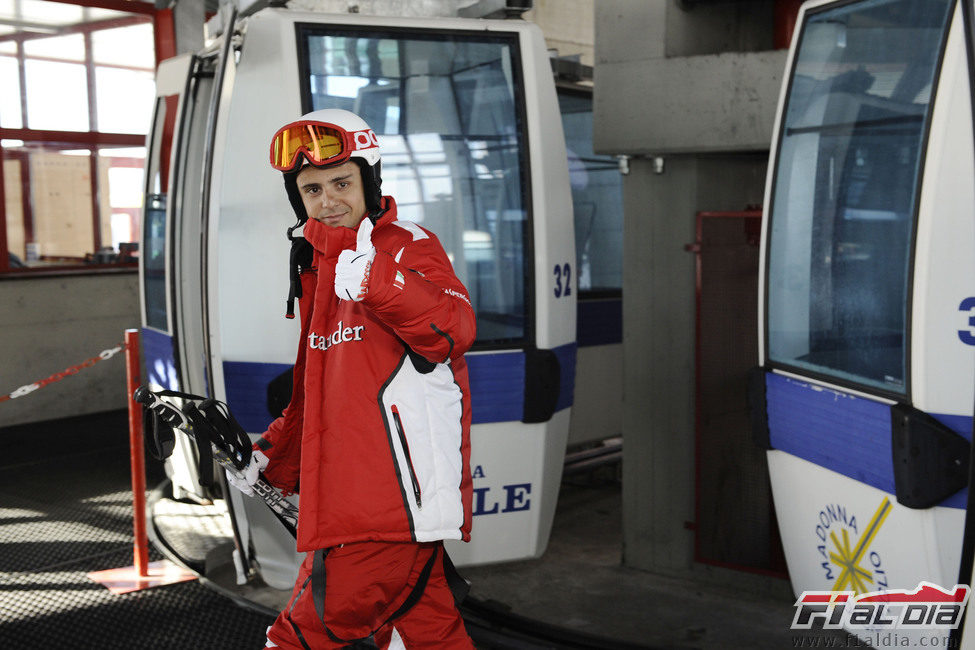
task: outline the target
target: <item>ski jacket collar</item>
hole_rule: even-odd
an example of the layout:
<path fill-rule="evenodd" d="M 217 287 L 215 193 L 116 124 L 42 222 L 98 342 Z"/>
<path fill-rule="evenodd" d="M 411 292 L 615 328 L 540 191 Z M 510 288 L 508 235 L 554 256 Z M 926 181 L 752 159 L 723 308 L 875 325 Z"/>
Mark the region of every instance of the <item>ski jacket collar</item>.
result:
<path fill-rule="evenodd" d="M 355 249 L 357 229 L 344 226 L 334 227 L 327 226 L 313 219 L 309 219 L 304 228 L 304 237 L 313 247 L 327 258 L 335 257 L 344 249 Z M 377 226 L 397 220 L 397 211 L 395 201 L 392 196 L 383 196 L 381 203 L 382 210 L 374 225 Z"/>

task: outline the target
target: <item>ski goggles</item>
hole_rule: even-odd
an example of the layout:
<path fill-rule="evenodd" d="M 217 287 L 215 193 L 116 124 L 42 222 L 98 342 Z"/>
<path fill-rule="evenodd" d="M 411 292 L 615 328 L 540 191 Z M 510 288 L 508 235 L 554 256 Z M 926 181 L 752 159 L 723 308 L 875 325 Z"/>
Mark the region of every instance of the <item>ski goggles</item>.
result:
<path fill-rule="evenodd" d="M 335 125 L 321 122 L 298 121 L 284 126 L 273 137 L 270 148 L 270 164 L 277 170 L 284 172 L 293 171 L 299 164 L 299 156 L 303 154 L 308 161 L 315 165 L 327 164 L 336 165 L 347 161 L 353 152 L 378 147 L 378 139 L 371 129 L 350 132 Z"/>

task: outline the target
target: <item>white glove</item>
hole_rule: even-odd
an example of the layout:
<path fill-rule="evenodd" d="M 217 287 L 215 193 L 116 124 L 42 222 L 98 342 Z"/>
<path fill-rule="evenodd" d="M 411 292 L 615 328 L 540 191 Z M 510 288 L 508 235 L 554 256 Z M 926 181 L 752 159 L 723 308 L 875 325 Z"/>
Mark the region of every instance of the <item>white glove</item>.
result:
<path fill-rule="evenodd" d="M 368 291 L 369 276 L 372 262 L 375 256 L 375 250 L 371 241 L 371 233 L 373 229 L 373 222 L 366 215 L 360 223 L 357 233 L 357 245 L 355 250 L 343 250 L 340 254 L 336 263 L 334 288 L 337 296 L 341 299 L 346 300 L 361 301 L 366 295 Z"/>
<path fill-rule="evenodd" d="M 253 450 L 249 464 L 236 475 L 229 470 L 225 470 L 228 482 L 243 493 L 249 496 L 254 496 L 254 491 L 252 487 L 258 480 L 259 473 L 265 469 L 269 463 L 269 459 L 264 453 L 259 450 Z"/>

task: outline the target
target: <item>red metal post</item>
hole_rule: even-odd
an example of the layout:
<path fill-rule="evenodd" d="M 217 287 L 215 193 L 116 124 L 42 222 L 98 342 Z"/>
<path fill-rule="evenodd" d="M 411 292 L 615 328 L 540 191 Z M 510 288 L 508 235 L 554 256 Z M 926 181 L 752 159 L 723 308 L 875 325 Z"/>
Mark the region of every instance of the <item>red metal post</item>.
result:
<path fill-rule="evenodd" d="M 794 29 L 796 25 L 798 13 L 803 0 L 776 0 L 774 7 L 774 13 L 773 17 L 774 27 L 773 45 L 774 49 L 788 49 L 790 46 Z"/>
<path fill-rule="evenodd" d="M 7 230 L 7 219 L 11 217 L 6 212 L 5 192 L 4 163 L 6 159 L 1 145 L 0 148 L 0 273 L 7 271 L 9 267 L 9 248 Z"/>
<path fill-rule="evenodd" d="M 148 544 L 146 522 L 145 470 L 141 407 L 133 398 L 133 394 L 140 383 L 140 372 L 139 363 L 140 355 L 138 330 L 128 329 L 125 333 L 129 426 L 133 503 L 134 552 L 134 566 L 140 578 L 148 576 Z"/>
<path fill-rule="evenodd" d="M 156 66 L 164 60 L 173 57 L 177 55 L 175 32 L 175 23 L 172 9 L 161 9 L 155 11 L 153 15 L 155 56 Z"/>

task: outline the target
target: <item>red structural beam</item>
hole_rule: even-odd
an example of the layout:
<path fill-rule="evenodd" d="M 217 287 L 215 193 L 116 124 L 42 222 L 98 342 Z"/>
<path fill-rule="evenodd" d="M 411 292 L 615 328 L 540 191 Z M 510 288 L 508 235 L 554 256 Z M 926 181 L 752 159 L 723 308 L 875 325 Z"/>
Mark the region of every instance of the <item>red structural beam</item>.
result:
<path fill-rule="evenodd" d="M 9 267 L 9 253 L 6 222 L 5 183 L 4 174 L 4 164 L 5 158 L 2 154 L 2 148 L 0 148 L 0 214 L 3 218 L 0 221 L 0 273 L 6 272 Z"/>
<path fill-rule="evenodd" d="M 0 139 L 15 139 L 27 142 L 46 142 L 67 143 L 88 146 L 127 146 L 140 147 L 145 145 L 146 135 L 116 133 L 64 131 L 29 129 L 0 128 Z"/>
<path fill-rule="evenodd" d="M 175 26 L 173 12 L 170 8 L 156 11 L 153 18 L 154 28 L 154 40 L 156 60 L 157 66 L 159 62 L 177 55 L 176 49 Z"/>
<path fill-rule="evenodd" d="M 118 11 L 153 15 L 156 11 L 153 3 L 143 2 L 135 0 L 48 0 L 48 1 L 77 6 L 106 9 Z"/>
<path fill-rule="evenodd" d="M 794 29 L 796 25 L 798 13 L 803 0 L 776 0 L 774 5 L 773 20 L 774 25 L 773 44 L 774 49 L 789 49 Z"/>

